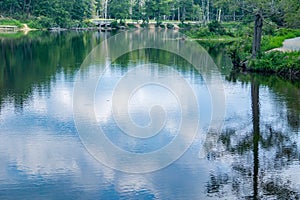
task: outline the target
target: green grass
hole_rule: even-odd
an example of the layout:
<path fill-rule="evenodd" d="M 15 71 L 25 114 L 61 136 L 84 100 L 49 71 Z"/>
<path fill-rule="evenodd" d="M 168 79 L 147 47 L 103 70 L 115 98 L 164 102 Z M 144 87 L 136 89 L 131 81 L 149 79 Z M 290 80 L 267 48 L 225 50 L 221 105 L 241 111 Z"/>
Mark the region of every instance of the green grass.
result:
<path fill-rule="evenodd" d="M 13 19 L 8 19 L 4 18 L 6 19 L 0 19 L 0 25 L 6 25 L 17 26 L 18 28 L 22 28 L 23 26 L 23 25 L 20 21 Z"/>
<path fill-rule="evenodd" d="M 262 48 L 261 46 L 262 51 L 267 51 L 276 48 L 282 47 L 284 40 L 297 37 L 300 37 L 300 29 L 280 29 L 276 31 L 274 36 L 270 35 L 263 36 L 262 41 Z"/>

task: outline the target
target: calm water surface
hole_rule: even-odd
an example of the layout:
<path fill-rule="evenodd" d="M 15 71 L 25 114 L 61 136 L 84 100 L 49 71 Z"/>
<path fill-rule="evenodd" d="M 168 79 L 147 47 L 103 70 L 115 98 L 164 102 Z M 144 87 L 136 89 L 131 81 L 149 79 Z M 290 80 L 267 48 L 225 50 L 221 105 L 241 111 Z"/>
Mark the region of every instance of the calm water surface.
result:
<path fill-rule="evenodd" d="M 146 174 L 127 174 L 106 167 L 89 154 L 80 140 L 73 119 L 73 86 L 76 75 L 84 59 L 95 46 L 113 33 L 98 32 L 69 32 L 59 33 L 36 32 L 17 38 L 0 38 L 0 199 L 298 199 L 300 195 L 300 159 L 299 155 L 300 139 L 300 94 L 299 83 L 293 83 L 279 78 L 245 74 L 237 75 L 230 72 L 230 61 L 224 51 L 225 47 L 219 44 L 204 45 L 221 71 L 226 95 L 226 115 L 221 133 L 208 133 L 209 141 L 202 146 L 205 151 L 201 153 L 202 143 L 199 136 L 184 155 L 171 165 L 159 171 Z M 95 95 L 97 119 L 105 131 L 108 138 L 118 146 L 128 151 L 142 153 L 154 151 L 163 147 L 174 138 L 180 119 L 180 108 L 176 99 L 169 91 L 155 85 L 144 87 L 133 95 L 128 108 L 132 118 L 138 125 L 145 126 L 150 122 L 147 112 L 152 105 L 162 104 L 168 116 L 165 126 L 157 136 L 145 141 L 134 139 L 122 133 L 114 121 L 111 110 L 111 95 L 115 85 L 126 73 L 140 64 L 162 64 L 170 66 L 179 72 L 191 86 L 197 96 L 201 113 L 200 120 L 201 130 L 205 131 L 209 125 L 210 113 L 212 108 L 209 93 L 201 74 L 180 57 L 164 51 L 151 49 L 145 49 L 127 53 L 111 64 L 105 72 Z M 168 68 L 160 67 L 148 68 L 148 72 L 151 76 L 172 77 L 174 72 Z M 102 64 L 85 67 L 83 77 L 96 71 Z M 214 80 L 214 72 L 210 80 Z"/>

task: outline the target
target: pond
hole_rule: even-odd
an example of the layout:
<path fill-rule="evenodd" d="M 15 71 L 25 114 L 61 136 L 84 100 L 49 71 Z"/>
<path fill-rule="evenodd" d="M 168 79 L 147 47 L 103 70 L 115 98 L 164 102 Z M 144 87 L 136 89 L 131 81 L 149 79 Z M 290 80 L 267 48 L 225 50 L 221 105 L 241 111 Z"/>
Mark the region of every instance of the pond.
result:
<path fill-rule="evenodd" d="M 225 51 L 226 45 L 216 43 L 202 44 L 206 52 L 199 46 L 201 56 L 205 70 L 197 68 L 184 57 L 176 54 L 176 47 L 180 51 L 188 46 L 189 40 L 179 39 L 177 33 L 171 33 L 172 37 L 153 31 L 146 32 L 147 37 L 141 36 L 141 31 L 121 32 L 115 43 L 105 41 L 116 33 L 106 32 L 33 32 L 23 36 L 0 38 L 0 199 L 298 199 L 300 195 L 300 135 L 300 83 L 287 81 L 275 76 L 265 76 L 250 74 L 236 74 L 231 72 L 231 63 Z M 173 42 L 177 44 L 173 52 L 152 47 L 136 49 L 132 48 L 136 43 L 140 45 L 150 39 L 155 42 L 157 38 L 163 40 L 166 47 Z M 156 159 L 147 157 L 152 152 L 160 152 L 166 145 L 174 143 L 179 140 L 179 156 L 173 156 L 173 152 L 165 153 Z M 114 147 L 143 157 L 135 162 L 120 154 L 110 154 Z M 100 127 L 106 136 L 101 139 L 110 141 L 113 145 L 110 150 L 103 141 L 95 141 L 99 135 L 92 135 L 93 131 L 90 127 Z M 214 99 L 212 88 L 222 89 L 223 98 L 219 95 L 216 102 L 225 105 L 219 108 Z M 212 122 L 217 111 L 216 119 L 222 124 L 222 129 L 214 128 Z M 86 98 L 91 90 L 94 94 L 90 100 Z M 215 64 L 211 69 L 209 63 L 213 60 Z M 183 130 L 181 137 L 177 137 L 179 130 Z M 224 117 L 218 111 L 224 108 Z M 187 52 L 192 58 L 194 52 Z M 131 93 L 126 93 L 128 88 L 132 89 Z M 96 87 L 89 87 L 96 82 Z M 221 80 L 222 86 L 216 85 Z M 128 49 L 124 54 L 122 48 Z M 103 55 L 98 57 L 95 52 Z M 195 137 L 190 136 L 195 132 Z"/>

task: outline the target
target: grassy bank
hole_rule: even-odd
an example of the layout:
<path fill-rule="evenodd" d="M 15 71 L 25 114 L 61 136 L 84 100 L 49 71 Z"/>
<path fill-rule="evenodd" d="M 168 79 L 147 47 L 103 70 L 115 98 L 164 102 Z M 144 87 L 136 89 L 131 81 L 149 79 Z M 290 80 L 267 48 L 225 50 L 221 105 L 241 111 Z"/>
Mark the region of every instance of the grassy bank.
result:
<path fill-rule="evenodd" d="M 249 63 L 249 70 L 251 71 L 265 73 L 274 73 L 287 78 L 298 79 L 300 79 L 300 51 L 290 52 L 283 52 L 276 51 L 268 53 L 262 54 L 260 58 L 258 59 L 251 60 Z"/>
<path fill-rule="evenodd" d="M 56 27 L 60 27 L 53 19 L 45 17 L 33 17 L 33 18 L 21 20 L 18 20 L 10 18 L 0 18 L 0 25 L 13 25 L 18 27 L 19 28 L 23 28 L 23 24 L 27 24 L 29 28 L 34 29 L 46 29 Z M 80 21 L 78 20 L 65 20 L 65 23 L 63 27 L 60 28 L 82 28 L 95 27 L 95 25 L 89 20 Z"/>
<path fill-rule="evenodd" d="M 300 37 L 300 29 L 286 29 L 282 28 L 284 29 L 279 29 L 273 34 L 275 35 L 266 35 L 263 37 L 262 44 L 262 51 L 266 51 L 277 48 L 282 47 L 284 40 L 293 38 L 298 37 Z"/>
<path fill-rule="evenodd" d="M 289 29 L 283 28 L 277 29 L 273 27 L 264 27 L 261 46 L 261 51 L 258 55 L 256 59 L 251 58 L 252 49 L 252 45 L 253 25 L 249 24 L 247 29 L 246 27 L 240 29 L 234 34 L 241 39 L 236 42 L 230 47 L 228 48 L 228 52 L 232 59 L 235 70 L 241 68 L 248 71 L 260 73 L 277 74 L 286 78 L 291 79 L 300 79 L 300 52 L 285 52 L 275 51 L 269 52 L 269 50 L 282 47 L 285 40 L 291 38 L 300 37 L 300 29 Z M 236 33 L 240 32 L 239 34 Z"/>
<path fill-rule="evenodd" d="M 6 25 L 17 26 L 18 28 L 22 28 L 23 26 L 23 24 L 18 20 L 5 18 L 3 19 L 0 18 L 0 25 Z"/>
<path fill-rule="evenodd" d="M 300 79 L 300 51 L 288 52 L 282 52 L 278 51 L 266 52 L 272 49 L 282 47 L 284 40 L 297 37 L 300 37 L 300 29 L 278 29 L 274 35 L 268 35 L 263 37 L 262 42 L 262 48 L 261 46 L 262 51 L 257 59 L 251 59 L 249 62 L 249 70 L 251 71 L 263 73 L 274 73 L 289 79 Z"/>

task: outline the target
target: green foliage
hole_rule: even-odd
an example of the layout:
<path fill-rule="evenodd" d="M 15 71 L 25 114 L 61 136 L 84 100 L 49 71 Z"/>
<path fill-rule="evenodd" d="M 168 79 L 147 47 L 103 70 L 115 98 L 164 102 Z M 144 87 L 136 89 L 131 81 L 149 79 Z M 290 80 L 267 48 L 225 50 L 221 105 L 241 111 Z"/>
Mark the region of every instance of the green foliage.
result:
<path fill-rule="evenodd" d="M 238 41 L 233 43 L 232 45 L 228 46 L 226 50 L 232 60 L 233 66 L 235 69 L 241 67 L 247 67 L 242 65 L 250 58 L 251 47 L 252 47 L 251 39 L 247 37 L 245 37 Z"/>
<path fill-rule="evenodd" d="M 158 27 L 165 29 L 166 27 L 166 25 L 164 24 L 160 24 L 160 26 Z"/>
<path fill-rule="evenodd" d="M 117 29 L 119 26 L 119 24 L 117 20 L 113 20 L 115 21 L 111 22 L 111 26 L 113 29 Z"/>
<path fill-rule="evenodd" d="M 287 29 L 283 28 L 275 31 L 274 32 L 274 36 L 270 35 L 267 35 L 263 37 L 262 44 L 262 51 L 267 51 L 276 48 L 281 47 L 283 44 L 284 40 L 297 37 L 300 37 L 300 29 Z"/>
<path fill-rule="evenodd" d="M 284 8 L 283 8 L 285 12 L 284 17 L 284 21 L 286 26 L 292 28 L 300 28 L 300 5 L 299 0 L 285 0 L 286 2 L 287 3 L 283 4 Z"/>
<path fill-rule="evenodd" d="M 275 52 L 266 53 L 262 54 L 261 58 L 259 59 L 252 60 L 249 66 L 251 70 L 257 71 L 270 72 L 280 73 L 284 72 L 285 73 L 292 72 L 296 72 L 300 70 L 300 52 L 285 52 L 273 51 Z"/>
<path fill-rule="evenodd" d="M 210 29 L 206 28 L 202 28 L 198 29 L 194 29 L 186 33 L 189 36 L 193 38 L 198 38 L 209 37 L 213 35 L 213 33 L 208 30 Z"/>
<path fill-rule="evenodd" d="M 54 20 L 53 19 L 46 17 L 42 16 L 37 18 L 33 20 L 32 19 L 29 23 L 28 21 L 28 26 L 31 28 L 41 29 L 44 28 L 50 28 L 58 25 L 54 22 Z"/>
<path fill-rule="evenodd" d="M 174 25 L 170 23 L 167 23 L 166 27 L 169 29 L 174 29 Z"/>
<path fill-rule="evenodd" d="M 149 26 L 149 24 L 145 22 L 143 22 L 140 26 L 143 28 L 148 28 Z"/>
<path fill-rule="evenodd" d="M 185 29 L 190 30 L 192 27 L 192 25 L 188 23 L 180 23 L 178 26 L 183 29 Z"/>
<path fill-rule="evenodd" d="M 0 25 L 9 25 L 16 26 L 20 28 L 24 27 L 23 26 L 21 22 L 17 20 L 13 19 L 9 19 L 5 18 L 3 19 L 0 18 Z"/>
<path fill-rule="evenodd" d="M 199 14 L 199 10 L 193 10 L 193 4 L 193 0 L 179 0 L 178 4 L 181 15 L 182 16 L 178 16 L 181 22 L 183 23 L 188 19 L 194 18 L 197 17 L 193 15 Z M 194 9 L 198 9 L 199 8 L 195 8 L 194 6 Z M 195 11 L 196 13 L 192 12 Z"/>
<path fill-rule="evenodd" d="M 126 26 L 131 29 L 133 29 L 137 27 L 133 24 L 131 24 L 127 23 Z"/>
<path fill-rule="evenodd" d="M 120 20 L 119 25 L 122 26 L 126 26 L 126 25 L 125 21 Z"/>
<path fill-rule="evenodd" d="M 220 23 L 215 21 L 211 23 L 209 23 L 207 27 L 200 27 L 196 28 L 196 26 L 189 26 L 190 30 L 189 30 L 184 33 L 193 38 L 199 38 L 210 37 L 215 38 L 220 37 L 230 39 L 228 38 L 241 37 L 234 34 L 234 32 L 238 32 L 232 28 L 228 28 L 228 30 L 230 31 L 226 31 L 226 28 Z M 242 35 L 244 34 L 239 34 Z M 228 27 L 228 25 L 226 26 Z"/>
<path fill-rule="evenodd" d="M 110 2 L 108 6 L 109 13 L 111 16 L 117 20 L 119 20 L 118 19 L 122 21 L 129 17 L 129 13 L 130 1 L 128 0 L 110 0 Z"/>
<path fill-rule="evenodd" d="M 82 27 L 95 27 L 96 25 L 89 20 L 87 19 L 85 20 L 81 23 L 82 25 Z"/>
<path fill-rule="evenodd" d="M 155 27 L 162 27 L 160 26 L 164 24 L 160 21 L 157 21 L 156 25 L 155 23 Z"/>
<path fill-rule="evenodd" d="M 178 20 L 182 22 L 181 28 L 188 28 L 183 24 L 189 20 L 201 22 L 205 25 L 211 20 L 232 21 L 238 19 L 243 15 L 242 22 L 248 24 L 253 20 L 253 14 L 260 11 L 267 21 L 280 26 L 294 27 L 300 27 L 300 7 L 299 0 L 276 0 L 272 1 L 264 0 L 255 1 L 251 0 L 156 0 L 107 0 L 107 10 L 103 0 L 33 0 L 0 0 L 0 16 L 11 17 L 21 20 L 39 20 L 31 23 L 33 27 L 39 27 L 44 24 L 53 26 L 68 27 L 81 27 L 87 25 L 80 22 L 90 18 L 97 13 L 103 17 L 106 10 L 107 17 L 123 21 L 130 18 L 136 21 L 141 20 L 146 23 L 154 19 L 159 27 L 159 22 L 166 20 Z M 233 23 L 223 24 L 214 21 L 208 24 L 210 31 L 220 35 L 226 35 L 239 30 Z M 266 27 L 264 33 L 274 34 L 272 28 Z M 40 21 L 39 17 L 43 18 Z"/>
<path fill-rule="evenodd" d="M 171 0 L 146 0 L 145 3 L 145 8 L 144 12 L 145 14 L 144 18 L 148 20 L 152 18 L 153 20 L 154 18 L 157 24 L 157 28 L 160 24 L 159 23 L 163 20 L 163 16 L 167 16 L 170 14 L 171 4 Z"/>
<path fill-rule="evenodd" d="M 86 19 L 92 17 L 92 1 L 88 0 L 64 0 L 66 1 L 58 0 L 44 0 L 34 1 L 6 0 L 2 0 L 0 3 L 0 11 L 1 15 L 6 16 L 13 17 L 17 19 L 24 20 L 29 20 L 31 27 L 38 28 L 46 28 L 52 26 L 58 26 L 66 28 L 67 27 L 80 26 L 78 22 L 81 22 Z"/>
<path fill-rule="evenodd" d="M 226 31 L 224 27 L 218 22 L 216 21 L 214 21 L 210 23 L 209 22 L 208 27 L 209 31 L 214 33 L 218 35 L 226 35 Z"/>

